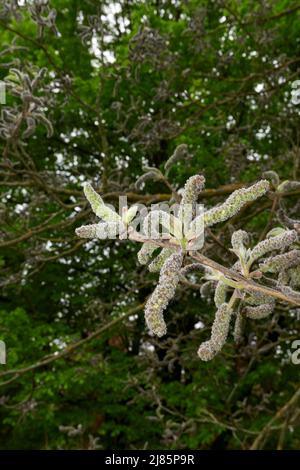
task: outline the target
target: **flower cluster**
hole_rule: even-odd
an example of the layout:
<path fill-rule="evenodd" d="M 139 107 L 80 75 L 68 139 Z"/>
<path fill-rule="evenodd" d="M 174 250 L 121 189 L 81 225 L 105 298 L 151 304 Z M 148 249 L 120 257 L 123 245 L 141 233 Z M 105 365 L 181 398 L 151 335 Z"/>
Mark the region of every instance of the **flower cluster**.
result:
<path fill-rule="evenodd" d="M 29 1 L 21 2 L 17 0 L 4 0 L 2 7 L 0 11 L 0 17 L 5 18 L 10 16 L 14 17 L 19 22 L 22 18 L 22 12 L 27 10 L 31 17 L 32 21 L 36 23 L 38 27 L 38 37 L 39 39 L 43 37 L 45 28 L 49 28 L 55 35 L 58 35 L 58 31 L 55 22 L 57 13 L 55 9 L 50 7 L 50 0 L 33 0 Z"/>
<path fill-rule="evenodd" d="M 260 280 L 265 280 L 273 281 L 279 290 L 287 292 L 286 287 L 292 293 L 292 287 L 299 287 L 300 250 L 295 248 L 298 242 L 298 236 L 296 230 L 288 230 L 277 228 L 270 231 L 266 238 L 251 249 L 247 247 L 249 240 L 247 232 L 240 230 L 233 232 L 231 240 L 232 250 L 239 258 L 232 268 L 241 274 L 246 278 L 250 279 L 256 276 Z M 234 340 L 238 343 L 242 342 L 242 334 L 246 318 L 258 320 L 265 318 L 274 312 L 275 305 L 275 298 L 261 292 L 253 292 L 243 288 L 236 282 L 208 267 L 205 278 L 215 285 L 214 300 L 217 310 L 212 329 L 211 340 L 202 344 L 197 352 L 202 360 L 211 360 L 224 344 L 227 337 L 230 317 L 228 313 L 230 304 L 231 310 L 235 312 Z M 271 278 L 263 279 L 264 274 L 276 276 L 275 279 Z M 272 255 L 279 250 L 280 254 Z M 266 254 L 270 255 L 266 258 L 262 259 Z M 289 282 L 292 286 L 286 286 Z"/>
<path fill-rule="evenodd" d="M 38 88 L 46 73 L 47 69 L 36 69 L 20 70 L 16 68 L 11 68 L 8 76 L 4 79 L 5 84 L 11 95 L 17 97 L 22 104 L 9 107 L 7 106 L 2 108 L 0 122 L 0 138 L 7 140 L 12 139 L 17 140 L 23 121 L 26 126 L 21 135 L 22 140 L 29 138 L 35 132 L 37 124 L 41 124 L 47 129 L 47 137 L 51 137 L 53 133 L 53 128 L 51 122 L 45 114 L 46 103 L 49 102 L 49 96 L 37 96 Z M 42 91 L 48 91 L 45 87 Z"/>
<path fill-rule="evenodd" d="M 125 230 L 131 229 L 129 239 L 143 243 L 137 255 L 139 263 L 147 266 L 150 272 L 159 272 L 159 280 L 145 307 L 145 321 L 151 333 L 160 337 L 166 334 L 166 325 L 163 314 L 175 294 L 177 286 L 183 277 L 194 270 L 203 269 L 206 280 L 201 289 L 201 294 L 206 296 L 209 289 L 214 288 L 214 301 L 217 309 L 211 331 L 210 339 L 201 344 L 198 351 L 199 357 L 205 361 L 211 360 L 221 349 L 227 340 L 231 318 L 235 316 L 234 338 L 237 343 L 242 340 L 243 329 L 246 319 L 263 319 L 274 311 L 276 295 L 270 295 L 270 289 L 263 289 L 263 285 L 276 285 L 277 291 L 293 293 L 300 283 L 300 254 L 297 230 L 278 227 L 270 231 L 265 239 L 252 248 L 248 247 L 250 239 L 248 233 L 243 230 L 234 231 L 231 238 L 232 252 L 239 258 L 233 265 L 230 272 L 237 275 L 226 275 L 226 269 L 205 266 L 201 263 L 182 264 L 191 255 L 195 241 L 202 235 L 205 228 L 226 220 L 238 213 L 244 206 L 266 194 L 270 187 L 269 179 L 276 190 L 280 190 L 279 177 L 273 172 L 268 172 L 265 179 L 258 182 L 249 187 L 236 190 L 220 205 L 204 211 L 201 215 L 197 214 L 197 203 L 199 195 L 204 188 L 205 178 L 201 175 L 196 175 L 189 178 L 183 188 L 181 201 L 173 216 L 163 210 L 152 210 L 144 219 L 142 224 L 144 235 L 140 236 L 133 228 L 132 224 L 138 208 L 134 205 L 120 215 L 106 205 L 101 197 L 88 182 L 84 186 L 84 191 L 93 211 L 101 220 L 98 224 L 86 225 L 76 229 L 77 235 L 84 238 L 106 238 L 113 233 L 122 239 Z M 166 176 L 158 170 L 150 167 L 138 180 L 138 186 L 149 178 L 166 181 Z M 187 155 L 187 146 L 180 145 L 165 166 L 167 170 L 180 159 Z M 256 289 L 250 289 L 254 278 L 256 283 Z M 162 238 L 160 232 L 161 226 L 164 230 Z M 238 279 L 243 279 L 245 283 L 239 283 Z"/>
<path fill-rule="evenodd" d="M 166 325 L 163 316 L 163 312 L 166 308 L 169 302 L 174 296 L 179 280 L 180 269 L 182 265 L 183 255 L 181 251 L 172 254 L 166 260 L 161 269 L 158 283 L 154 291 L 148 300 L 145 307 L 145 320 L 151 332 L 160 337 L 166 334 Z"/>

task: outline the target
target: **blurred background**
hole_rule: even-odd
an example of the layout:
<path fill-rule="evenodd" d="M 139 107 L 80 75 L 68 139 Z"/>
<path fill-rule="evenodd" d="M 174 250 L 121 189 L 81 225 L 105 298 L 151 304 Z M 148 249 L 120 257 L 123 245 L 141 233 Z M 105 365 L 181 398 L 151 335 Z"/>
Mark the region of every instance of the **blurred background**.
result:
<path fill-rule="evenodd" d="M 119 195 L 126 195 L 130 204 L 139 202 L 147 205 L 171 199 L 170 185 L 179 191 L 188 177 L 198 173 L 206 175 L 206 189 L 199 200 L 208 208 L 222 201 L 235 189 L 258 180 L 266 170 L 276 170 L 281 181 L 299 178 L 300 99 L 297 90 L 300 66 L 300 2 L 287 0 L 123 0 L 117 1 L 79 0 L 0 0 L 0 78 L 3 91 L 0 107 L 0 193 L 0 338 L 6 344 L 6 364 L 0 364 L 0 449 L 250 449 L 262 431 L 259 449 L 298 449 L 300 444 L 298 401 L 294 400 L 285 412 L 280 412 L 299 388 L 299 365 L 292 364 L 288 355 L 290 341 L 299 338 L 299 309 L 280 304 L 272 318 L 248 323 L 243 344 L 236 346 L 231 340 L 214 360 L 206 364 L 197 358 L 198 345 L 208 338 L 215 310 L 209 294 L 200 296 L 201 275 L 187 285 L 182 283 L 167 311 L 168 334 L 160 339 L 150 336 L 143 319 L 143 306 L 159 278 L 137 262 L 138 245 L 127 241 L 78 239 L 74 228 L 97 220 L 83 194 L 82 183 L 89 181 L 107 203 L 117 204 Z M 233 227 L 247 229 L 255 240 L 277 223 L 270 198 L 264 197 L 226 224 L 219 224 L 206 239 L 205 254 L 228 267 L 234 258 L 227 246 Z M 134 184 L 146 165 L 162 169 L 177 145 L 187 144 L 191 158 L 174 166 L 169 173 L 169 184 L 163 181 L 145 181 L 140 188 Z M 292 218 L 300 215 L 299 190 L 284 200 Z"/>

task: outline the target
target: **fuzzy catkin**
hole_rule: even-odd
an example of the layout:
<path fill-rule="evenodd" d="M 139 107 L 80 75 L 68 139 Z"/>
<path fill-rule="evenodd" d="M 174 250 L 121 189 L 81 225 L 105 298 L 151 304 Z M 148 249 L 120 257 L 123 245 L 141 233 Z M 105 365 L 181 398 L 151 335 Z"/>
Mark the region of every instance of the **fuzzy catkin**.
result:
<path fill-rule="evenodd" d="M 278 250 L 286 248 L 296 241 L 298 237 L 296 230 L 288 230 L 283 233 L 279 235 L 269 238 L 257 244 L 252 250 L 250 255 L 251 263 L 265 255 L 265 254 L 274 250 Z"/>
<path fill-rule="evenodd" d="M 267 171 L 265 171 L 262 175 L 265 179 L 269 180 L 274 188 L 277 188 L 280 182 L 279 176 L 275 171 L 271 170 Z"/>
<path fill-rule="evenodd" d="M 237 230 L 232 234 L 231 241 L 232 246 L 234 250 L 239 251 L 242 246 L 243 248 L 245 244 L 249 243 L 249 236 L 247 232 L 242 230 Z"/>
<path fill-rule="evenodd" d="M 156 181 L 157 181 L 163 178 L 162 174 L 157 170 L 150 170 L 145 173 L 138 178 L 135 183 L 135 187 L 137 190 L 140 189 L 143 183 L 149 180 Z"/>
<path fill-rule="evenodd" d="M 140 264 L 145 265 L 151 258 L 153 253 L 158 247 L 158 246 L 150 242 L 147 242 L 143 244 L 141 248 L 137 254 L 138 260 Z"/>
<path fill-rule="evenodd" d="M 244 188 L 234 191 L 227 199 L 224 203 L 217 207 L 210 209 L 204 213 L 204 224 L 206 228 L 220 222 L 224 221 L 235 215 L 246 203 L 253 201 L 262 196 L 268 191 L 270 186 L 268 181 L 262 180 L 257 183 L 253 185 L 248 188 Z M 197 222 L 197 216 L 191 225 L 191 231 Z"/>
<path fill-rule="evenodd" d="M 217 308 L 221 306 L 222 304 L 226 302 L 226 300 L 228 289 L 228 285 L 222 281 L 218 281 L 215 289 L 214 300 L 215 304 Z"/>
<path fill-rule="evenodd" d="M 280 222 L 285 226 L 292 229 L 299 224 L 300 224 L 300 220 L 290 218 L 285 212 L 283 208 L 281 207 L 277 213 L 277 216 Z"/>
<path fill-rule="evenodd" d="M 201 285 L 200 290 L 200 292 L 201 298 L 205 300 L 210 303 L 212 294 L 213 292 L 213 287 L 214 283 L 211 281 L 206 281 L 205 283 Z"/>
<path fill-rule="evenodd" d="M 225 343 L 228 335 L 229 328 L 232 311 L 228 306 L 228 304 L 224 303 L 218 309 L 212 327 L 210 340 L 205 342 L 201 344 L 198 350 L 198 354 L 200 358 L 204 361 L 209 361 L 221 350 Z"/>
<path fill-rule="evenodd" d="M 300 287 L 300 265 L 293 268 L 288 271 L 290 278 L 290 285 L 291 287 L 296 289 Z"/>
<path fill-rule="evenodd" d="M 160 337 L 166 334 L 166 325 L 163 316 L 163 312 L 172 298 L 174 297 L 179 280 L 180 269 L 182 264 L 183 258 L 182 252 L 176 252 L 167 259 L 161 270 L 158 284 L 147 302 L 145 308 L 145 317 L 146 323 L 152 333 Z"/>
<path fill-rule="evenodd" d="M 245 298 L 245 302 L 253 306 L 259 305 L 265 303 L 272 303 L 274 300 L 274 298 L 265 294 L 261 292 L 257 292 L 249 291 L 246 290 L 247 294 L 249 294 L 250 295 Z"/>
<path fill-rule="evenodd" d="M 169 171 L 172 166 L 179 161 L 190 157 L 188 150 L 188 146 L 185 144 L 181 144 L 176 147 L 176 148 L 174 152 L 170 158 L 167 161 L 164 166 L 165 170 Z"/>
<path fill-rule="evenodd" d="M 261 319 L 265 318 L 271 314 L 273 312 L 275 304 L 273 303 L 267 303 L 269 304 L 264 304 L 253 307 L 248 306 L 244 307 L 244 312 L 247 317 L 253 319 Z"/>
<path fill-rule="evenodd" d="M 174 254 L 175 249 L 166 247 L 167 248 L 163 248 L 157 257 L 153 259 L 153 261 L 149 264 L 148 268 L 150 272 L 156 272 L 160 271 L 166 260 L 170 257 L 173 252 Z"/>
<path fill-rule="evenodd" d="M 118 233 L 125 227 L 120 223 L 112 222 L 107 223 L 103 223 L 87 225 L 76 228 L 75 232 L 79 237 L 84 238 L 96 238 L 100 239 L 115 238 Z"/>
<path fill-rule="evenodd" d="M 277 273 L 283 270 L 285 270 L 300 264 L 300 250 L 292 250 L 283 254 L 268 258 L 262 263 L 259 264 L 259 268 L 262 272 L 266 272 Z"/>
<path fill-rule="evenodd" d="M 85 183 L 84 188 L 84 193 L 91 206 L 92 209 L 95 214 L 106 222 L 120 222 L 121 218 L 118 214 L 107 206 L 105 204 L 103 200 L 99 194 L 95 191 L 89 183 Z"/>
<path fill-rule="evenodd" d="M 182 199 L 180 205 L 178 214 L 178 218 L 183 221 L 186 231 L 193 217 L 194 218 L 196 214 L 196 205 L 199 193 L 204 189 L 205 180 L 204 176 L 200 175 L 196 175 L 189 178 L 185 184 Z"/>
<path fill-rule="evenodd" d="M 185 266 L 181 269 L 181 273 L 184 277 L 185 276 L 191 272 L 198 270 L 203 271 L 204 271 L 205 268 L 204 267 L 201 263 L 192 263 Z"/>
<path fill-rule="evenodd" d="M 243 339 L 243 335 L 245 323 L 245 319 L 239 309 L 236 314 L 233 336 L 234 336 L 234 340 L 236 344 L 240 344 L 241 343 Z"/>

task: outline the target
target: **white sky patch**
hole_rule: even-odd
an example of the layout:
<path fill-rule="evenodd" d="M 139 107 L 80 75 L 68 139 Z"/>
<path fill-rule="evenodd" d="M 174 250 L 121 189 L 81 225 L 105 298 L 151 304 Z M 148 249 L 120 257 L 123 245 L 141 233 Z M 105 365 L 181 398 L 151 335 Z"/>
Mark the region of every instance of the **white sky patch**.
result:
<path fill-rule="evenodd" d="M 297 80 L 293 82 L 291 86 L 292 86 L 291 97 L 291 103 L 295 105 L 296 105 L 300 104 L 300 80 Z"/>
<path fill-rule="evenodd" d="M 267 126 L 263 127 L 260 128 L 256 134 L 256 138 L 259 140 L 261 140 L 269 136 L 271 132 L 271 128 L 268 124 Z"/>
<path fill-rule="evenodd" d="M 103 6 L 103 13 L 101 16 L 101 20 L 107 25 L 108 29 L 111 33 L 107 32 L 103 37 L 103 42 L 106 44 L 112 43 L 114 39 L 116 30 L 122 33 L 130 33 L 130 20 L 126 17 L 119 15 L 122 11 L 122 7 L 121 3 L 114 2 L 110 2 L 109 4 Z M 98 37 L 96 33 L 94 33 L 91 42 L 90 52 L 96 57 L 96 59 L 92 59 L 91 63 L 94 68 L 99 68 L 101 65 L 100 61 L 104 61 L 106 63 L 114 63 L 116 59 L 113 51 L 109 49 L 105 49 L 101 50 Z"/>
<path fill-rule="evenodd" d="M 140 351 L 141 353 L 146 352 L 152 352 L 152 354 L 155 350 L 155 349 L 154 345 L 149 342 L 143 342 L 140 347 Z"/>
<path fill-rule="evenodd" d="M 229 30 L 228 34 L 228 38 L 230 41 L 234 41 L 237 37 L 236 31 L 236 27 L 234 26 L 232 26 Z"/>
<path fill-rule="evenodd" d="M 23 212 L 27 209 L 28 205 L 27 203 L 17 203 L 15 207 L 15 211 L 17 214 L 21 214 Z"/>
<path fill-rule="evenodd" d="M 226 127 L 229 130 L 233 128 L 235 126 L 236 122 L 236 121 L 232 115 L 229 115 L 227 120 Z"/>
<path fill-rule="evenodd" d="M 258 57 L 258 52 L 254 50 L 250 52 L 249 55 L 250 58 L 257 57 Z"/>
<path fill-rule="evenodd" d="M 59 349 L 65 349 L 67 347 L 67 343 L 64 341 L 58 338 L 54 339 L 51 343 L 50 341 L 50 346 L 55 346 Z"/>
<path fill-rule="evenodd" d="M 138 314 L 134 314 L 136 315 L 131 315 L 128 317 L 129 321 L 131 321 L 132 322 L 137 320 L 138 318 Z"/>
<path fill-rule="evenodd" d="M 205 325 L 204 324 L 202 321 L 198 321 L 194 326 L 195 329 L 200 329 L 204 328 Z"/>
<path fill-rule="evenodd" d="M 257 93 L 261 93 L 264 89 L 264 83 L 258 83 L 254 88 L 254 89 Z"/>
<path fill-rule="evenodd" d="M 226 22 L 227 19 L 226 16 L 222 16 L 219 20 L 219 24 L 220 22 L 221 24 L 225 22 Z"/>
<path fill-rule="evenodd" d="M 248 160 L 251 161 L 260 161 L 261 159 L 261 155 L 257 152 L 252 149 L 251 149 L 248 154 L 247 157 Z"/>

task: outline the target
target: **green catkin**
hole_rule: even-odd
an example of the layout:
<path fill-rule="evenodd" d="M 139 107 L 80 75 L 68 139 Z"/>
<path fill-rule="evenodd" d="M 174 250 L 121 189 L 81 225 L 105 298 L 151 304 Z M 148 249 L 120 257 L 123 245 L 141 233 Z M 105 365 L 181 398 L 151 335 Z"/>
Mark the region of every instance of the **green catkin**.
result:
<path fill-rule="evenodd" d="M 296 181 L 292 181 L 286 180 L 279 185 L 277 189 L 278 192 L 285 192 L 296 191 L 300 189 L 300 182 Z"/>
<path fill-rule="evenodd" d="M 265 294 L 258 292 L 246 291 L 249 295 L 249 296 L 245 298 L 245 303 L 249 304 L 254 306 L 267 303 L 272 303 L 274 300 L 274 298 Z"/>
<path fill-rule="evenodd" d="M 300 287 L 300 265 L 293 268 L 288 271 L 290 278 L 290 286 L 294 289 L 296 289 Z"/>
<path fill-rule="evenodd" d="M 189 178 L 186 183 L 184 189 L 182 199 L 179 207 L 178 218 L 183 222 L 184 226 L 187 230 L 192 218 L 194 218 L 196 214 L 196 205 L 199 193 L 201 192 L 205 184 L 205 180 L 204 176 L 200 175 L 196 175 Z"/>
<path fill-rule="evenodd" d="M 231 239 L 232 249 L 233 247 L 234 252 L 239 252 L 243 250 L 245 250 L 245 244 L 246 246 L 249 242 L 249 237 L 248 233 L 242 230 L 238 230 L 233 233 Z"/>
<path fill-rule="evenodd" d="M 248 188 L 244 188 L 234 191 L 228 198 L 224 203 L 217 207 L 213 208 L 209 210 L 204 213 L 204 224 L 208 227 L 220 222 L 222 222 L 233 216 L 240 211 L 243 206 L 249 202 L 253 201 L 262 196 L 269 190 L 269 182 L 266 180 L 262 180 L 257 183 L 253 185 Z"/>
<path fill-rule="evenodd" d="M 280 182 L 279 176 L 275 171 L 271 170 L 269 171 L 265 171 L 262 175 L 264 178 L 271 182 L 272 186 L 275 188 L 277 188 Z"/>
<path fill-rule="evenodd" d="M 75 232 L 79 237 L 84 238 L 96 238 L 100 239 L 115 238 L 119 232 L 121 228 L 121 223 L 109 222 L 111 223 L 103 223 L 87 225 L 76 228 Z"/>
<path fill-rule="evenodd" d="M 159 247 L 153 243 L 147 242 L 143 244 L 141 248 L 137 254 L 138 259 L 139 263 L 143 265 L 147 264 L 150 260 L 152 256 L 154 251 Z"/>
<path fill-rule="evenodd" d="M 228 304 L 224 303 L 218 309 L 212 327 L 210 340 L 205 342 L 201 344 L 198 350 L 198 356 L 204 361 L 209 361 L 221 350 L 225 343 L 228 335 L 229 328 L 232 311 L 228 306 Z"/>
<path fill-rule="evenodd" d="M 166 325 L 164 320 L 163 313 L 170 301 L 174 296 L 179 280 L 180 269 L 182 264 L 183 258 L 182 252 L 176 252 L 167 259 L 161 270 L 158 284 L 147 302 L 145 308 L 145 317 L 146 323 L 152 333 L 160 337 L 166 334 Z"/>
<path fill-rule="evenodd" d="M 154 169 L 153 169 L 149 171 L 148 171 L 142 175 L 136 180 L 135 184 L 135 188 L 139 190 L 144 182 L 151 180 L 153 181 L 157 181 L 163 178 L 163 176 L 158 170 Z"/>
<path fill-rule="evenodd" d="M 214 300 L 215 304 L 217 308 L 221 306 L 222 304 L 226 302 L 227 293 L 229 288 L 227 284 L 222 281 L 218 281 L 215 289 Z"/>
<path fill-rule="evenodd" d="M 261 319 L 265 318 L 271 314 L 274 310 L 274 306 L 275 306 L 274 302 L 272 303 L 264 304 L 253 307 L 248 306 L 244 307 L 243 313 L 249 318 L 254 319 Z"/>
<path fill-rule="evenodd" d="M 95 214 L 106 222 L 120 222 L 121 218 L 118 214 L 107 206 L 105 204 L 103 200 L 99 194 L 95 191 L 89 183 L 85 183 L 84 188 L 84 193 L 91 206 L 92 209 Z"/>
<path fill-rule="evenodd" d="M 175 249 L 171 248 L 163 248 L 157 257 L 152 261 L 148 267 L 149 271 L 152 272 L 156 272 L 160 271 L 166 260 L 174 253 Z"/>
<path fill-rule="evenodd" d="M 265 255 L 267 253 L 276 250 L 285 249 L 296 241 L 298 237 L 296 230 L 288 230 L 281 234 L 267 239 L 259 243 L 255 246 L 251 252 L 250 257 L 251 263 Z"/>
<path fill-rule="evenodd" d="M 188 151 L 188 146 L 185 144 L 181 144 L 176 147 L 176 148 L 173 154 L 172 155 L 167 161 L 164 166 L 165 170 L 168 172 L 173 165 L 179 161 L 182 160 L 190 158 L 190 155 Z"/>
<path fill-rule="evenodd" d="M 249 202 L 253 201 L 262 196 L 269 190 L 269 182 L 265 180 L 262 180 L 257 183 L 253 185 L 248 188 L 244 188 L 234 191 L 227 199 L 224 203 L 219 206 L 215 207 L 204 212 L 204 215 L 199 216 L 204 218 L 204 226 L 207 227 L 211 226 L 217 223 L 222 222 L 228 219 L 238 213 L 243 206 Z M 190 229 L 191 232 L 195 231 L 198 223 L 198 217 L 196 217 L 191 224 Z"/>
<path fill-rule="evenodd" d="M 289 218 L 282 207 L 281 207 L 277 213 L 277 216 L 280 222 L 285 226 L 291 229 L 295 228 L 298 225 L 300 225 L 300 220 L 290 218 L 290 216 Z"/>
<path fill-rule="evenodd" d="M 283 270 L 285 270 L 300 264 L 300 250 L 292 250 L 283 254 L 268 258 L 262 263 L 259 264 L 259 268 L 262 272 L 266 272 L 277 273 Z"/>
<path fill-rule="evenodd" d="M 209 303 L 211 302 L 211 299 L 213 291 L 213 284 L 215 284 L 211 281 L 206 281 L 200 288 L 200 292 L 201 298 L 205 300 Z"/>
<path fill-rule="evenodd" d="M 185 276 L 191 272 L 197 270 L 204 271 L 204 269 L 205 269 L 203 265 L 199 263 L 192 263 L 190 264 L 185 266 L 181 269 L 181 273 L 184 277 Z"/>
<path fill-rule="evenodd" d="M 245 323 L 245 319 L 239 308 L 236 314 L 233 336 L 234 336 L 234 340 L 236 344 L 240 344 L 241 343 L 243 339 L 243 335 Z"/>

